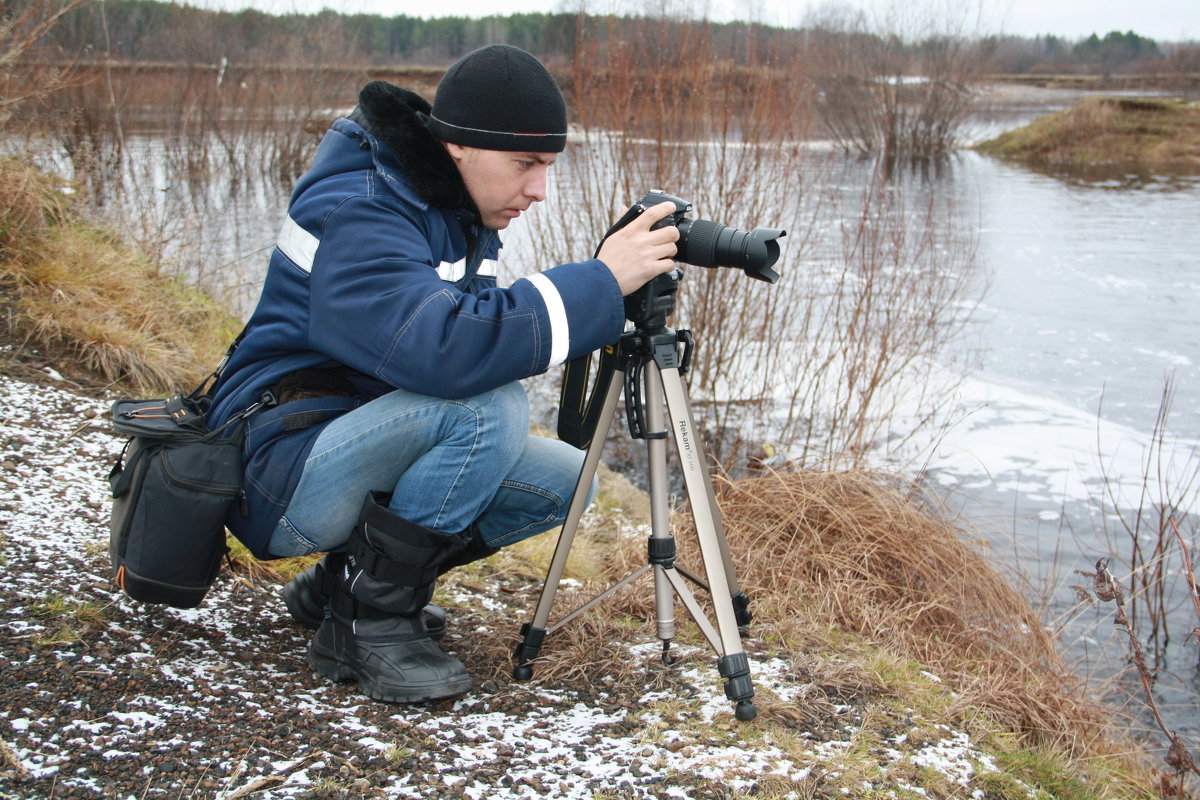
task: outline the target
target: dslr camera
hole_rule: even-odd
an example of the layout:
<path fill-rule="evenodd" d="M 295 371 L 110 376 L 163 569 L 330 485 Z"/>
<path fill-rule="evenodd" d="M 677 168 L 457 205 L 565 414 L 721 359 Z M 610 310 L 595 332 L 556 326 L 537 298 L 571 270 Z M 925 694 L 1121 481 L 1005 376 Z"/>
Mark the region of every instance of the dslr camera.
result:
<path fill-rule="evenodd" d="M 687 214 L 692 211 L 692 204 L 682 199 L 659 190 L 652 190 L 637 202 L 615 227 L 614 231 L 652 206 L 665 202 L 674 203 L 675 210 L 652 227 L 657 229 L 671 225 L 679 230 L 676 260 L 696 266 L 741 268 L 749 277 L 775 284 L 780 276 L 772 268 L 780 254 L 779 239 L 786 235 L 785 230 L 759 227 L 747 233 L 710 220 L 688 218 Z"/>

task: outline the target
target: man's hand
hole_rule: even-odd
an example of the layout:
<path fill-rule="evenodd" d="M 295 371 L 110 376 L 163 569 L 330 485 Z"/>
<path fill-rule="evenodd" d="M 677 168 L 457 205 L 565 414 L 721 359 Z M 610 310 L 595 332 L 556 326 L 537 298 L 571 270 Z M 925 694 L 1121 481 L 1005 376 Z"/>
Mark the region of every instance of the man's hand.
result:
<path fill-rule="evenodd" d="M 672 224 L 656 230 L 649 229 L 676 209 L 672 202 L 663 202 L 648 209 L 605 240 L 597 256 L 610 270 L 618 282 L 622 295 L 626 296 L 640 288 L 651 279 L 674 268 L 674 257 L 677 251 L 675 243 L 679 237 L 679 230 Z"/>

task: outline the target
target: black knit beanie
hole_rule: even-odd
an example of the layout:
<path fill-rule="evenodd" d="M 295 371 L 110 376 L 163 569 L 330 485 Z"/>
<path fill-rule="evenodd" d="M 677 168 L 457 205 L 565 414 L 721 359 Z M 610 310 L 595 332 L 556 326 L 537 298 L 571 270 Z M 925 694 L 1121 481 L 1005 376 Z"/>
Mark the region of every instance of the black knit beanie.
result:
<path fill-rule="evenodd" d="M 547 69 L 531 54 L 510 45 L 496 44 L 473 51 L 451 66 L 439 83 L 428 124 L 429 129 L 441 140 L 475 148 L 504 151 L 563 152 L 566 142 L 566 110 L 562 93 Z"/>

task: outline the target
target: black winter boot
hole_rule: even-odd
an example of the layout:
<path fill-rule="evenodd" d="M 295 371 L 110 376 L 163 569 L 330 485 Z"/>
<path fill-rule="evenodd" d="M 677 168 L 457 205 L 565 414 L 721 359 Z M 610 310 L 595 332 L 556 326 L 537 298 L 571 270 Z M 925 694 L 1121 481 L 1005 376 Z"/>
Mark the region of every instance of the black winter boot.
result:
<path fill-rule="evenodd" d="M 351 536 L 341 572 L 335 577 L 330 604 L 331 614 L 323 620 L 310 645 L 307 658 L 313 669 L 334 680 L 357 680 L 361 691 L 369 697 L 390 702 L 417 702 L 459 695 L 471 689 L 471 680 L 462 664 L 441 650 L 427 634 L 421 612 L 431 598 L 440 565 L 463 550 L 467 542 L 464 535 L 438 533 L 398 517 L 386 509 L 386 495 L 368 495 L 356 528 Z"/>
<path fill-rule="evenodd" d="M 442 563 L 438 568 L 438 576 L 442 575 L 454 568 L 468 564 L 488 557 L 499 552 L 499 548 L 493 547 L 484 541 L 474 523 L 465 533 L 467 540 L 466 546 L 460 551 Z"/>
<path fill-rule="evenodd" d="M 326 607 L 333 593 L 334 584 L 345 563 L 345 553 L 327 553 L 322 559 L 294 577 L 282 588 L 282 596 L 288 610 L 294 620 L 305 627 L 315 630 L 319 628 L 325 617 Z M 429 602 L 421 612 L 428 636 L 436 641 L 444 637 L 447 627 L 447 616 L 444 608 Z"/>

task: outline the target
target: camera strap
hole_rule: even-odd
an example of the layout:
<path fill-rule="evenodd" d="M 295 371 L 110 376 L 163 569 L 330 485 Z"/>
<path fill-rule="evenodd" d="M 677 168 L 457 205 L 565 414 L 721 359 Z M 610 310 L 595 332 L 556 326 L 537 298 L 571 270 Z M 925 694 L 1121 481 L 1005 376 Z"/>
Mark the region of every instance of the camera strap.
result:
<path fill-rule="evenodd" d="M 646 209 L 641 203 L 637 203 L 628 209 L 623 216 L 614 223 L 603 236 L 600 241 L 592 258 L 598 257 L 600 250 L 607 239 L 617 231 L 624 227 L 643 213 Z"/>
<path fill-rule="evenodd" d="M 591 445 L 603 406 L 603 399 L 607 394 L 621 354 L 622 340 L 606 346 L 600 350 L 596 379 L 589 394 L 586 390 L 590 372 L 591 354 L 585 355 L 567 362 L 564 367 L 557 432 L 560 439 L 584 451 Z"/>

